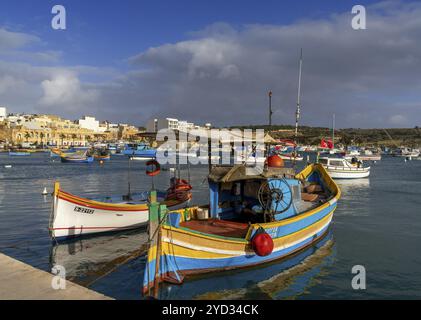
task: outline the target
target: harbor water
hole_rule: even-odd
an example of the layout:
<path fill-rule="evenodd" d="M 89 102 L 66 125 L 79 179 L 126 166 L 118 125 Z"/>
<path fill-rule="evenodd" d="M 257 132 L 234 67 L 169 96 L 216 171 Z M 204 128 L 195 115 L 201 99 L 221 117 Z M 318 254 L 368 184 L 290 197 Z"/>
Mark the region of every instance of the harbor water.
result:
<path fill-rule="evenodd" d="M 421 161 L 405 161 L 401 158 L 385 157 L 380 161 L 371 164 L 371 177 L 366 179 L 336 181 L 343 192 L 330 231 L 321 241 L 289 258 L 266 265 L 234 272 L 225 272 L 189 279 L 182 285 L 162 285 L 160 298 L 167 299 L 421 299 L 421 254 L 417 248 L 421 243 Z M 60 244 L 52 242 L 47 230 L 52 198 L 50 195 L 41 195 L 45 187 L 51 194 L 55 180 L 60 180 L 62 189 L 71 193 L 92 198 L 107 195 L 119 195 L 127 193 L 129 181 L 132 193 L 151 189 L 152 178 L 145 174 L 145 163 L 140 161 L 129 162 L 126 156 L 112 156 L 112 160 L 101 165 L 97 162 L 90 164 L 64 164 L 47 153 L 36 153 L 26 157 L 10 157 L 5 153 L 0 153 L 0 252 L 48 272 L 56 264 L 65 267 L 67 279 L 116 299 L 143 299 L 141 294 L 147 237 L 145 228 L 117 233 L 80 239 Z M 201 204 L 208 201 L 207 166 L 191 166 L 189 171 L 193 190 L 192 204 Z M 355 290 L 352 286 L 352 268 L 358 264 L 366 269 L 366 290 Z M 165 190 L 173 173 L 168 168 L 152 179 L 156 188 Z M 188 178 L 188 170 L 184 166 L 181 171 L 182 178 Z"/>

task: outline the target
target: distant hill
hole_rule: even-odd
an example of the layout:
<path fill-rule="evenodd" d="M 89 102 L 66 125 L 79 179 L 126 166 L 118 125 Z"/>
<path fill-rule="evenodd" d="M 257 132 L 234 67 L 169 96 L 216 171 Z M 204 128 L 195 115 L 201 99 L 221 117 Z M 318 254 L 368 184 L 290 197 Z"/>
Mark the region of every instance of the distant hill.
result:
<path fill-rule="evenodd" d="M 345 145 L 374 146 L 381 146 L 394 147 L 403 145 L 410 147 L 417 147 L 421 146 L 421 130 L 418 126 L 414 128 L 400 128 L 378 129 L 363 129 L 357 128 L 335 129 L 335 143 L 341 143 Z M 298 132 L 298 142 L 301 144 L 318 145 L 322 138 L 332 138 L 332 128 L 300 126 Z M 263 125 L 250 125 L 246 126 L 233 126 L 229 128 L 248 129 L 263 129 L 271 134 L 275 138 L 294 138 L 295 131 L 295 127 L 290 125 L 277 125 L 273 126 Z"/>

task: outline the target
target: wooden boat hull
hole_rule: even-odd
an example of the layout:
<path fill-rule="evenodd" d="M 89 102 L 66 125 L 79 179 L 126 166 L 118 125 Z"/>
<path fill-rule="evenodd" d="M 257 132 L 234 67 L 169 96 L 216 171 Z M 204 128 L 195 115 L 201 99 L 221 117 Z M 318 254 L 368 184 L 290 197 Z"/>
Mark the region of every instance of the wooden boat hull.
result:
<path fill-rule="evenodd" d="M 148 222 L 148 206 L 146 202 L 142 204 L 112 203 L 96 201 L 76 196 L 61 190 L 58 183 L 56 181 L 53 200 L 52 213 L 50 219 L 50 234 L 53 238 L 62 239 L 91 234 L 138 228 Z M 164 203 L 170 207 L 175 207 L 181 205 L 190 198 L 179 200 L 164 201 Z"/>
<path fill-rule="evenodd" d="M 111 156 L 110 155 L 102 156 L 94 155 L 94 159 L 100 161 L 100 160 L 107 161 L 111 159 Z"/>
<path fill-rule="evenodd" d="M 287 219 L 268 223 L 251 224 L 248 228 L 245 237 L 241 238 L 228 237 L 196 231 L 175 225 L 163 225 L 160 232 L 159 245 L 151 246 L 148 253 L 148 259 L 145 271 L 143 292 L 148 295 L 152 287 L 156 286 L 156 281 L 167 281 L 180 284 L 187 275 L 243 268 L 262 264 L 286 257 L 312 244 L 325 234 L 330 224 L 340 196 L 340 190 L 320 164 L 309 166 L 296 176 L 300 179 L 308 179 L 315 171 L 319 174 L 324 183 L 331 191 L 333 195 L 329 200 L 319 206 Z M 266 256 L 258 256 L 252 248 L 252 239 L 259 227 L 263 228 L 272 238 L 274 245 L 273 252 Z M 198 208 L 188 208 L 189 212 L 180 212 L 180 224 Z M 157 257 L 159 258 L 159 267 L 155 266 Z"/>
<path fill-rule="evenodd" d="M 381 155 L 360 155 L 362 156 L 357 156 L 357 159 L 363 161 L 380 161 L 381 159 Z"/>
<path fill-rule="evenodd" d="M 94 161 L 94 157 L 90 157 L 76 158 L 66 157 L 61 156 L 61 162 L 66 163 L 92 163 Z"/>
<path fill-rule="evenodd" d="M 29 156 L 32 154 L 29 152 L 9 152 L 9 156 Z"/>
<path fill-rule="evenodd" d="M 123 154 L 130 156 L 142 157 L 147 158 L 155 158 L 156 156 L 156 150 L 154 149 L 146 149 L 144 150 L 125 150 L 124 149 Z"/>
<path fill-rule="evenodd" d="M 280 158 L 284 160 L 295 161 L 302 161 L 303 159 L 303 157 L 298 155 L 296 156 L 294 156 L 290 154 L 284 154 L 280 153 L 278 154 L 277 154 Z"/>

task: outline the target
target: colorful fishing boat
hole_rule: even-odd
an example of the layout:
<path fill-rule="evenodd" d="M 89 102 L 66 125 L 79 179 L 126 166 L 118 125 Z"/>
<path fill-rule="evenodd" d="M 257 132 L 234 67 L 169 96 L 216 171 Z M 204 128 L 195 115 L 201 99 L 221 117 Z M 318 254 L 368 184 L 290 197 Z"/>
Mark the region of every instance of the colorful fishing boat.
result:
<path fill-rule="evenodd" d="M 322 164 L 332 178 L 337 179 L 357 179 L 369 177 L 370 173 L 370 167 L 364 167 L 362 161 L 356 158 L 352 158 L 351 162 L 344 158 L 335 158 L 323 157 L 319 159 L 319 163 Z"/>
<path fill-rule="evenodd" d="M 339 189 L 321 164 L 311 164 L 297 175 L 292 168 L 267 168 L 262 172 L 252 172 L 253 169 L 242 165 L 232 166 L 214 166 L 208 176 L 210 195 L 210 205 L 192 207 L 172 211 L 157 203 L 150 203 L 149 235 L 150 247 L 145 268 L 143 290 L 143 294 L 157 296 L 159 284 L 163 282 L 181 284 L 185 278 L 191 275 L 256 266 L 288 256 L 312 244 L 326 234 L 341 194 Z"/>
<path fill-rule="evenodd" d="M 79 152 L 69 153 L 65 154 L 65 153 L 60 154 L 61 162 L 66 163 L 91 163 L 94 161 L 94 157 L 92 155 L 88 155 L 87 151 L 81 153 L 79 150 Z"/>
<path fill-rule="evenodd" d="M 30 156 L 31 154 L 30 152 L 24 151 L 9 151 L 9 156 Z"/>
<path fill-rule="evenodd" d="M 129 195 L 90 199 L 77 196 L 61 190 L 59 182 L 55 182 L 52 211 L 50 218 L 49 228 L 51 237 L 58 239 L 68 238 L 90 234 L 138 228 L 148 222 L 148 212 L 149 192 L 137 193 L 130 193 Z M 166 206 L 173 208 L 179 207 L 191 199 L 191 194 L 190 189 L 186 191 L 180 189 L 178 185 L 171 185 L 169 189 L 165 192 L 158 192 L 158 199 L 163 202 Z"/>
<path fill-rule="evenodd" d="M 123 154 L 130 156 L 134 156 L 138 158 L 155 158 L 156 156 L 156 149 L 152 148 L 148 145 L 144 143 L 139 143 L 141 144 L 127 144 L 125 145 L 125 149 L 123 150 Z"/>
<path fill-rule="evenodd" d="M 110 154 L 104 155 L 98 155 L 96 154 L 93 156 L 95 160 L 102 161 L 100 160 L 104 161 L 107 161 L 111 159 L 111 158 Z"/>
<path fill-rule="evenodd" d="M 100 161 L 107 161 L 111 159 L 111 157 L 110 152 L 105 149 L 98 149 L 97 151 L 96 149 L 93 155 L 94 159 Z"/>

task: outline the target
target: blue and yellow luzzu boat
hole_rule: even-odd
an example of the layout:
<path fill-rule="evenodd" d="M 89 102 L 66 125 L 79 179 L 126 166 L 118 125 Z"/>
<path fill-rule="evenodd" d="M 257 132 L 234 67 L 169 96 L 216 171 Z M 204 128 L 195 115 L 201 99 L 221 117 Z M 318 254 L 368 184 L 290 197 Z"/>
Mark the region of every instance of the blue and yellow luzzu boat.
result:
<path fill-rule="evenodd" d="M 228 167 L 222 166 L 213 167 L 209 175 L 210 202 L 209 206 L 198 206 L 169 212 L 166 207 L 157 203 L 151 203 L 149 213 L 149 238 L 150 246 L 144 275 L 143 294 L 157 296 L 159 283 L 166 282 L 181 284 L 186 276 L 255 266 L 286 257 L 309 246 L 321 238 L 328 230 L 341 193 L 339 188 L 320 164 L 311 164 L 297 175 L 292 168 L 267 168 L 262 172 L 252 173 L 245 171 L 251 169 L 240 165 Z"/>

